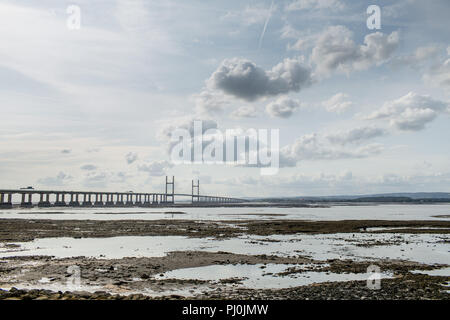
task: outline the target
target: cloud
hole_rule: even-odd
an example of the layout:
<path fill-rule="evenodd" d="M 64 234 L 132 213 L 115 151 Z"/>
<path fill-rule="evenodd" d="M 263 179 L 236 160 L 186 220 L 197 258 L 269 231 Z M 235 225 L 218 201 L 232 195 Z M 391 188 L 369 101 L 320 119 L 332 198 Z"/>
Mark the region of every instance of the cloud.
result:
<path fill-rule="evenodd" d="M 103 188 L 108 186 L 114 183 L 123 183 L 127 181 L 132 176 L 123 172 L 118 172 L 96 171 L 88 171 L 83 179 L 83 185 L 87 187 L 92 187 Z"/>
<path fill-rule="evenodd" d="M 173 167 L 173 166 L 174 165 L 167 161 L 154 161 L 156 162 L 145 163 L 138 166 L 138 170 L 141 171 L 146 172 L 151 176 L 162 176 L 166 175 L 166 170 Z"/>
<path fill-rule="evenodd" d="M 138 154 L 133 152 L 129 152 L 129 153 L 125 155 L 126 162 L 129 164 L 131 164 L 137 160 L 138 158 Z"/>
<path fill-rule="evenodd" d="M 341 113 L 345 111 L 353 105 L 353 103 L 347 99 L 350 97 L 346 94 L 342 93 L 337 93 L 329 99 L 325 101 L 322 102 L 322 104 L 326 109 L 327 111 L 332 112 Z"/>
<path fill-rule="evenodd" d="M 289 23 L 285 23 L 285 24 L 281 30 L 281 38 L 286 39 L 292 38 L 296 39 L 302 36 L 302 32 L 301 32 L 293 27 Z"/>
<path fill-rule="evenodd" d="M 355 175 L 351 170 L 344 170 L 338 173 L 318 172 L 298 173 L 294 173 L 288 176 L 268 176 L 264 177 L 242 176 L 238 178 L 229 178 L 222 182 L 233 186 L 250 185 L 254 188 L 259 188 L 260 194 L 268 197 L 279 196 L 315 196 L 376 194 L 395 192 L 422 192 L 432 190 L 441 190 L 445 191 L 450 182 L 450 173 L 444 173 L 403 175 L 388 173 L 372 176 L 363 176 Z"/>
<path fill-rule="evenodd" d="M 61 14 L 56 14 L 46 5 L 37 6 L 2 3 L 0 9 L 4 26 L 0 31 L 0 36 L 6 43 L 2 47 L 2 57 L 0 65 L 7 68 L 11 68 L 28 78 L 62 91 L 66 93 L 71 93 L 83 86 L 91 87 L 95 85 L 103 86 L 107 83 L 116 83 L 123 78 L 124 74 L 135 71 L 139 68 L 143 69 L 155 51 L 171 52 L 173 44 L 163 30 L 156 30 L 156 26 L 146 26 L 146 39 L 151 39 L 152 50 L 143 53 L 143 47 L 136 41 L 136 37 L 131 37 L 123 30 L 97 28 L 94 23 L 84 23 L 85 13 L 84 9 L 95 15 L 98 9 L 102 12 L 102 7 L 89 7 L 87 3 L 82 7 L 81 30 L 76 32 L 76 36 L 69 34 L 66 24 L 66 17 L 65 6 L 59 9 Z M 128 21 L 136 21 L 136 18 L 127 13 Z M 21 24 L 20 21 L 27 21 L 32 28 Z M 137 14 L 139 10 L 133 10 L 131 14 Z M 120 1 L 129 7 L 129 2 Z M 117 12 L 125 13 L 123 9 Z M 129 48 L 126 52 L 122 48 Z"/>
<path fill-rule="evenodd" d="M 245 59 L 234 58 L 224 60 L 217 70 L 211 76 L 207 81 L 207 85 L 211 88 L 217 89 L 229 95 L 248 101 L 253 101 L 264 97 L 268 97 L 291 92 L 298 92 L 302 89 L 309 86 L 312 82 L 310 69 L 303 64 L 302 58 L 287 58 L 275 66 L 271 70 L 266 71 L 252 62 Z"/>
<path fill-rule="evenodd" d="M 63 172 L 59 172 L 56 177 L 47 177 L 39 179 L 38 180 L 37 182 L 40 184 L 47 186 L 62 186 L 73 179 L 71 176 Z"/>
<path fill-rule="evenodd" d="M 291 117 L 294 111 L 298 109 L 301 105 L 299 101 L 285 96 L 281 97 L 280 97 L 276 100 L 270 103 L 266 106 L 266 111 L 270 116 L 274 117 L 287 118 Z"/>
<path fill-rule="evenodd" d="M 87 165 L 82 165 L 80 168 L 83 170 L 90 171 L 95 170 L 98 168 L 94 165 L 90 164 L 85 164 Z"/>
<path fill-rule="evenodd" d="M 427 95 L 419 95 L 413 92 L 409 92 L 409 93 L 395 100 L 385 102 L 381 108 L 367 116 L 366 119 L 372 120 L 379 119 L 390 119 L 390 125 L 396 127 L 401 130 L 412 131 L 424 130 L 426 124 L 435 119 L 440 114 L 450 112 L 450 106 L 449 102 L 434 99 Z"/>
<path fill-rule="evenodd" d="M 191 117 L 184 118 L 174 119 L 162 126 L 158 134 L 159 138 L 167 145 L 167 152 L 170 156 L 174 146 L 178 144 L 181 141 L 171 141 L 172 136 L 176 131 L 178 129 L 184 129 L 188 131 L 189 135 L 187 143 L 193 147 L 194 143 L 194 123 L 201 124 L 201 132 L 203 135 L 203 138 L 206 137 L 205 133 L 209 130 L 217 129 L 218 125 L 216 121 L 211 119 L 203 119 Z M 203 149 L 208 143 L 207 141 L 202 141 Z M 196 137 L 197 139 L 201 139 L 202 137 Z M 193 153 L 191 149 L 191 153 L 193 157 Z"/>
<path fill-rule="evenodd" d="M 222 17 L 223 20 L 237 21 L 242 24 L 246 26 L 257 24 L 263 24 L 267 19 L 267 18 L 272 12 L 277 10 L 277 6 L 272 7 L 268 7 L 263 4 L 256 4 L 258 5 L 247 6 L 242 10 L 235 11 L 231 11 Z"/>
<path fill-rule="evenodd" d="M 430 122 L 437 117 L 437 113 L 433 110 L 428 108 L 424 109 L 416 108 L 407 108 L 395 118 L 391 120 L 392 125 L 396 126 L 398 129 L 403 130 L 416 131 L 423 130 L 428 122 Z"/>
<path fill-rule="evenodd" d="M 374 65 L 378 65 L 388 60 L 399 44 L 399 34 L 395 31 L 388 35 L 378 32 L 371 33 L 365 36 L 363 45 L 357 45 L 353 40 L 353 34 L 347 27 L 338 25 L 329 27 L 319 35 L 311 54 L 311 60 L 316 66 L 316 71 L 320 74 L 327 75 L 334 71 L 348 72 L 367 69 Z"/>
<path fill-rule="evenodd" d="M 279 164 L 280 168 L 291 167 L 296 167 L 298 159 L 293 155 L 291 153 L 291 151 L 290 146 L 287 146 L 280 149 L 279 158 Z"/>
<path fill-rule="evenodd" d="M 201 121 L 202 133 L 204 133 L 210 129 L 217 129 L 218 125 L 216 121 L 211 119 L 203 119 L 192 117 L 185 117 L 187 118 L 172 119 L 168 122 L 163 125 L 160 130 L 158 135 L 161 139 L 166 140 L 170 140 L 173 133 L 176 129 L 187 129 L 189 133 L 192 137 L 194 134 L 194 122 Z"/>
<path fill-rule="evenodd" d="M 116 172 L 118 173 L 113 173 L 110 178 L 110 181 L 113 183 L 123 183 L 127 181 L 128 179 L 132 177 L 133 176 L 124 172 Z"/>
<path fill-rule="evenodd" d="M 281 152 L 287 159 L 299 161 L 306 160 L 327 160 L 350 159 L 355 159 L 364 158 L 381 153 L 383 149 L 383 145 L 379 144 L 371 144 L 357 148 L 348 149 L 330 145 L 327 140 L 317 134 L 313 133 L 304 135 L 297 139 L 294 143 L 283 148 Z"/>
<path fill-rule="evenodd" d="M 193 95 L 196 111 L 199 114 L 203 114 L 210 115 L 219 113 L 223 112 L 225 106 L 230 103 L 225 99 L 224 95 L 218 92 L 205 89 L 199 94 Z"/>
<path fill-rule="evenodd" d="M 242 106 L 231 113 L 231 116 L 235 118 L 252 118 L 257 117 L 258 114 L 256 108 L 253 106 Z"/>
<path fill-rule="evenodd" d="M 447 49 L 448 56 L 443 60 L 437 63 L 433 64 L 430 68 L 424 75 L 424 80 L 429 83 L 435 86 L 440 86 L 446 88 L 447 90 L 450 89 L 450 45 Z"/>
<path fill-rule="evenodd" d="M 86 150 L 88 153 L 96 153 L 100 151 L 102 149 L 98 148 L 90 148 Z"/>
<path fill-rule="evenodd" d="M 395 66 L 408 66 L 413 68 L 417 68 L 427 61 L 437 56 L 439 49 L 437 46 L 423 46 L 416 49 L 413 54 L 402 56 L 397 57 L 393 59 L 392 64 Z"/>
<path fill-rule="evenodd" d="M 85 177 L 83 183 L 85 186 L 92 187 L 102 187 L 107 185 L 108 178 L 108 174 L 105 172 L 97 172 L 91 171 L 93 172 L 88 172 Z"/>
<path fill-rule="evenodd" d="M 285 7 L 285 10 L 288 11 L 309 10 L 314 9 L 316 10 L 319 9 L 331 9 L 340 10 L 344 8 L 344 4 L 341 1 L 337 0 L 296 0 L 291 3 Z"/>
<path fill-rule="evenodd" d="M 385 135 L 387 133 L 385 129 L 374 127 L 360 127 L 356 128 L 346 131 L 342 131 L 326 135 L 326 137 L 331 143 L 345 145 L 351 143 L 360 143 L 364 141 Z"/>
<path fill-rule="evenodd" d="M 66 154 L 70 154 L 72 150 L 70 149 L 64 149 L 60 151 L 62 152 L 60 153 Z"/>

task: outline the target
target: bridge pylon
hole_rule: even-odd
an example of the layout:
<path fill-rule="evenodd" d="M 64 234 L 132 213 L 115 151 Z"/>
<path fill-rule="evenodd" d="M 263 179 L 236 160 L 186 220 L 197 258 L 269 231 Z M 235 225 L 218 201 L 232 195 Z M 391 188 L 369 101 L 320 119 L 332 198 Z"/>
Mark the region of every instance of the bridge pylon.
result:
<path fill-rule="evenodd" d="M 164 202 L 169 203 L 174 203 L 174 197 L 175 191 L 174 193 L 175 180 L 173 175 L 171 183 L 168 179 L 168 176 L 166 176 L 165 195 L 165 197 Z M 171 193 L 168 193 L 168 189 L 169 185 L 171 188 Z M 169 200 L 170 197 L 170 202 Z"/>
<path fill-rule="evenodd" d="M 199 181 L 197 178 L 197 183 L 195 186 L 194 181 L 193 179 L 192 182 L 192 198 L 191 202 L 194 203 L 194 198 L 198 199 L 196 201 L 196 202 L 200 202 L 199 189 Z M 194 193 L 194 191 L 196 188 L 197 194 Z"/>

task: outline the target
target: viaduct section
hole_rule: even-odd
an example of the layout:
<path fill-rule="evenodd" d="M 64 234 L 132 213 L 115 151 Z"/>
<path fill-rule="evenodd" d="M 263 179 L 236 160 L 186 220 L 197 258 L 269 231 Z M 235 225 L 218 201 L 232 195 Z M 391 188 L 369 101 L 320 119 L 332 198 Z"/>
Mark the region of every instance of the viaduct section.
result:
<path fill-rule="evenodd" d="M 13 195 L 18 194 L 21 198 L 20 207 L 30 207 L 35 206 L 33 200 L 40 199 L 36 204 L 40 207 L 59 207 L 63 206 L 78 207 L 116 207 L 139 206 L 145 207 L 171 205 L 175 205 L 175 197 L 180 197 L 191 198 L 191 205 L 211 205 L 231 203 L 240 203 L 245 201 L 241 199 L 221 196 L 201 195 L 199 189 L 199 180 L 194 186 L 194 180 L 192 180 L 192 194 L 187 194 L 175 193 L 175 179 L 173 175 L 171 182 L 166 175 L 166 180 L 165 193 L 120 192 L 73 191 L 42 190 L 38 190 L 30 188 L 20 189 L 0 189 L 0 208 L 13 208 Z"/>

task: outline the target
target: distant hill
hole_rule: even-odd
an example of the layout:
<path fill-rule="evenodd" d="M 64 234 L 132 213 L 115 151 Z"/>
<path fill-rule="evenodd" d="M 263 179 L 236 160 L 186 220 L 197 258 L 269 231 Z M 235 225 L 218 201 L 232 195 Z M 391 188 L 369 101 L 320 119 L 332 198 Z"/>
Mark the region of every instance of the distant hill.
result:
<path fill-rule="evenodd" d="M 336 201 L 341 202 L 345 201 L 356 202 L 450 202 L 450 193 L 438 192 L 420 192 L 416 193 L 391 193 L 381 194 L 359 195 L 350 195 L 328 196 L 318 196 L 310 197 L 312 196 L 284 197 L 273 197 L 254 199 L 252 200 L 275 202 L 311 202 L 309 201 L 327 202 Z"/>

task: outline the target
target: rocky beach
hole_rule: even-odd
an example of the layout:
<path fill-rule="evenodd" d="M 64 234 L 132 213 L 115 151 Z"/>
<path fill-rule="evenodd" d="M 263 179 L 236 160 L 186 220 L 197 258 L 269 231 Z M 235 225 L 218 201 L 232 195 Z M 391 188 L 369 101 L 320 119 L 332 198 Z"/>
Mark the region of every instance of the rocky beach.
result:
<path fill-rule="evenodd" d="M 285 215 L 271 208 L 265 208 L 256 213 L 251 207 L 230 215 L 230 209 L 203 209 L 217 211 L 212 219 L 195 219 L 189 211 L 139 211 L 132 209 L 119 213 L 100 209 L 81 219 L 82 209 L 56 211 L 34 210 L 3 211 L 0 218 L 0 299 L 64 299 L 133 299 L 304 299 L 319 300 L 352 299 L 445 299 L 449 299 L 450 268 L 450 220 L 442 212 L 447 208 L 440 206 L 438 212 L 422 219 L 382 219 L 360 219 L 328 220 L 326 216 L 313 219 L 302 219 L 302 208 L 293 208 Z M 368 270 L 374 267 L 378 268 L 377 276 L 380 286 L 374 289 L 369 286 L 371 275 Z M 294 209 L 298 218 L 292 219 Z M 399 205 L 396 210 L 407 209 Z"/>

